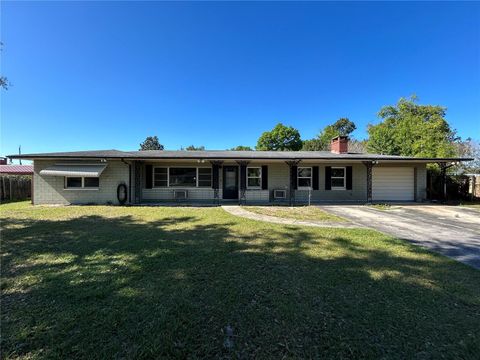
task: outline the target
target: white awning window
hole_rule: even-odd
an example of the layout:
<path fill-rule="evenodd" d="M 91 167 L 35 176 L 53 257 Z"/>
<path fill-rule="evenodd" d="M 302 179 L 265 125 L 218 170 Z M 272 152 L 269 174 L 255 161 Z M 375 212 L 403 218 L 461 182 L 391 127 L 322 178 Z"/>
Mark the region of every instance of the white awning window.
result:
<path fill-rule="evenodd" d="M 70 177 L 99 177 L 104 170 L 108 166 L 105 164 L 58 164 L 47 168 L 40 171 L 40 175 Z"/>

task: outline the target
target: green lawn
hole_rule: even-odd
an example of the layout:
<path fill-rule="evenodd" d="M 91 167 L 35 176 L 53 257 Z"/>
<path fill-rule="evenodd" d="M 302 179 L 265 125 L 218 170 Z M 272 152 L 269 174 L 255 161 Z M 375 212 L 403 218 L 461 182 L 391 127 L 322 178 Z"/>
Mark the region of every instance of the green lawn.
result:
<path fill-rule="evenodd" d="M 480 201 L 476 200 L 478 201 L 465 201 L 460 204 L 462 206 L 468 207 L 473 209 L 480 210 Z"/>
<path fill-rule="evenodd" d="M 316 221 L 339 222 L 345 222 L 346 220 L 342 218 L 328 213 L 314 206 L 297 206 L 293 207 L 283 206 L 244 206 L 244 209 L 248 211 L 264 215 L 267 215 L 284 218 L 289 218 L 297 220 L 311 220 Z"/>
<path fill-rule="evenodd" d="M 121 207 L 88 206 L 80 207 L 32 207 L 26 203 L 0 205 L 2 228 L 2 275 L 1 342 L 2 358 L 48 359 L 215 358 L 240 358 L 425 359 L 444 358 L 457 359 L 478 358 L 480 346 L 480 271 L 370 230 L 314 228 L 277 225 L 237 218 L 217 208 Z"/>

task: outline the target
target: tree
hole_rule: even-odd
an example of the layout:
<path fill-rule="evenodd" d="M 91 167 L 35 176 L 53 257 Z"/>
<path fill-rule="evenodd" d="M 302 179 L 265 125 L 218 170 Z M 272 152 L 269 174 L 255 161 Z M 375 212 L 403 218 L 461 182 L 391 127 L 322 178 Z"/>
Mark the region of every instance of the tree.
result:
<path fill-rule="evenodd" d="M 251 147 L 247 146 L 240 145 L 235 147 L 234 147 L 229 150 L 231 151 L 252 151 L 253 149 Z"/>
<path fill-rule="evenodd" d="M 455 144 L 456 148 L 456 155 L 460 157 L 472 158 L 475 160 L 468 162 L 463 162 L 459 164 L 457 168 L 458 172 L 465 173 L 480 173 L 480 142 L 475 140 L 468 138 L 464 141 L 459 141 Z"/>
<path fill-rule="evenodd" d="M 195 147 L 197 146 L 191 145 L 184 149 L 191 152 L 192 151 L 204 151 L 205 149 L 205 147 L 203 146 Z"/>
<path fill-rule="evenodd" d="M 325 127 L 322 131 L 318 136 L 319 141 L 322 145 L 322 150 L 329 150 L 331 141 L 333 137 L 340 136 L 347 136 L 351 134 L 356 128 L 355 123 L 351 121 L 347 118 L 341 118 L 334 123 Z"/>
<path fill-rule="evenodd" d="M 318 139 L 312 139 L 303 141 L 302 149 L 300 150 L 305 151 L 320 151 L 324 150 L 324 147 L 322 142 L 317 138 Z"/>
<path fill-rule="evenodd" d="M 368 138 L 368 151 L 382 154 L 418 157 L 449 157 L 455 155 L 455 149 L 454 142 L 459 140 L 454 130 L 451 129 L 445 117 L 446 112 L 446 108 L 440 106 L 426 105 L 420 105 L 416 103 L 417 98 L 413 96 L 409 99 L 401 98 L 395 106 L 383 106 L 377 115 L 383 120 L 378 125 L 368 125 L 369 140 Z"/>
<path fill-rule="evenodd" d="M 0 75 L 0 87 L 6 90 L 8 90 L 9 86 L 10 86 L 10 82 L 8 81 L 7 77 Z M 4 43 L 0 42 L 0 51 L 3 50 L 3 44 Z"/>
<path fill-rule="evenodd" d="M 140 149 L 138 149 L 142 151 L 149 150 L 164 150 L 164 146 L 158 142 L 160 141 L 159 140 L 157 136 L 150 136 L 146 138 L 144 142 L 140 144 Z"/>
<path fill-rule="evenodd" d="M 341 118 L 332 124 L 327 126 L 320 132 L 316 138 L 309 140 L 304 140 L 302 150 L 307 151 L 328 151 L 330 148 L 331 141 L 333 137 L 340 136 L 347 136 L 353 132 L 356 128 L 355 123 L 351 121 L 347 118 Z"/>
<path fill-rule="evenodd" d="M 286 151 L 297 151 L 301 149 L 302 145 L 302 141 L 298 130 L 292 127 L 288 127 L 282 124 L 283 123 L 279 123 L 270 131 L 264 132 L 257 141 L 256 150 Z"/>

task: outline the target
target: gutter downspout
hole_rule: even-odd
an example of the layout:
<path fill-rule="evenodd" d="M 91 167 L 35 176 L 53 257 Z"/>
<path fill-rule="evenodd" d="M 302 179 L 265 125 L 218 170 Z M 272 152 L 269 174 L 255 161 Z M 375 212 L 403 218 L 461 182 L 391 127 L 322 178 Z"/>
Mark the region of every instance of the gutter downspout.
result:
<path fill-rule="evenodd" d="M 122 157 L 121 160 L 124 164 L 128 165 L 129 173 L 128 189 L 128 194 L 129 204 L 131 204 L 131 164 L 126 162 Z"/>

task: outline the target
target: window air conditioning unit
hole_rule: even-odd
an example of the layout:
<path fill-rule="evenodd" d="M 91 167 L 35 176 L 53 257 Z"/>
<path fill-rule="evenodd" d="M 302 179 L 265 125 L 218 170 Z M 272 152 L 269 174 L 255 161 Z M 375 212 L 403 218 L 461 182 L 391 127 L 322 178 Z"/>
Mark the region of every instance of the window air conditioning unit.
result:
<path fill-rule="evenodd" d="M 177 200 L 184 200 L 188 198 L 188 194 L 187 190 L 174 190 L 174 199 Z"/>
<path fill-rule="evenodd" d="M 280 190 L 276 189 L 278 190 L 274 190 L 274 199 L 286 199 L 287 195 L 287 191 L 285 190 Z"/>

